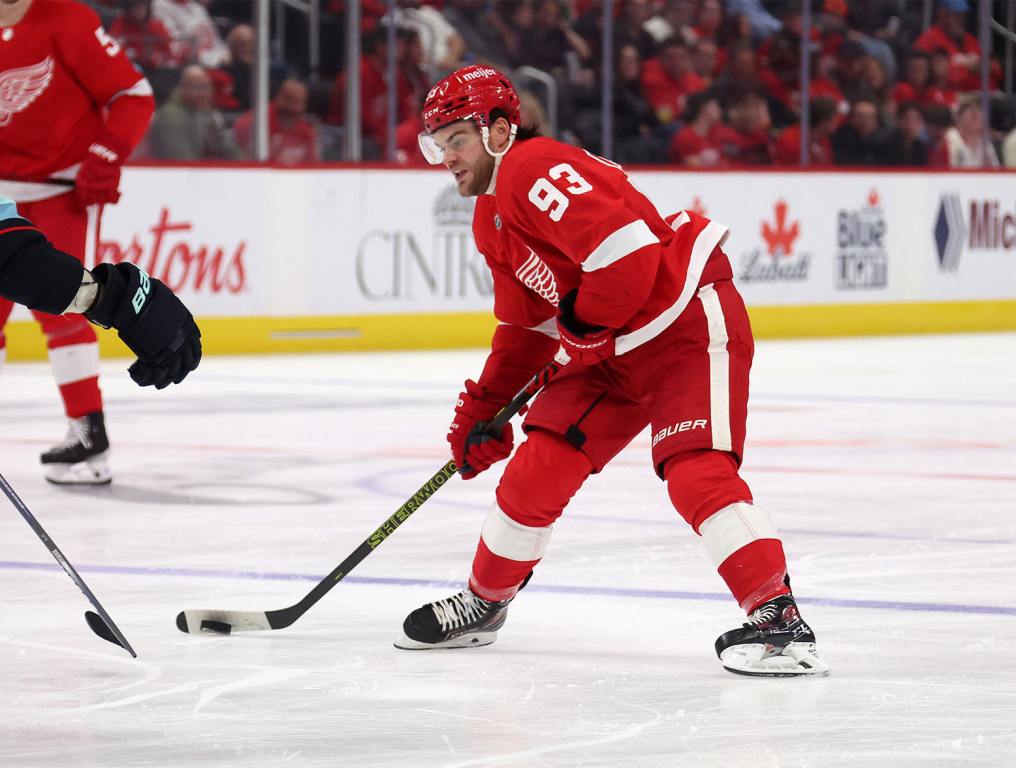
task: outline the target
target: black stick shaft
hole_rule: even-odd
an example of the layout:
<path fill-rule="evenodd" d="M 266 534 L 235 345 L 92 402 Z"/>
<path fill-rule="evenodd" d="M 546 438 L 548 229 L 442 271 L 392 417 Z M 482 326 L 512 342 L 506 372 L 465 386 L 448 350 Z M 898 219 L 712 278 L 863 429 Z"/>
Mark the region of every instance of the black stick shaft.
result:
<path fill-rule="evenodd" d="M 87 585 L 53 540 L 46 532 L 4 477 L 0 474 L 0 488 L 47 548 L 57 562 L 81 591 L 91 604 L 123 648 L 136 658 L 137 654 Z"/>
<path fill-rule="evenodd" d="M 319 600 L 382 543 L 424 503 L 457 473 L 458 469 L 454 461 L 449 461 L 327 576 L 320 582 L 298 603 L 290 608 L 277 611 L 270 611 L 266 614 L 272 628 L 282 628 L 291 624 Z M 492 428 L 500 429 L 554 377 L 566 362 L 568 358 L 556 358 L 531 379 L 525 386 L 495 417 L 490 424 Z"/>

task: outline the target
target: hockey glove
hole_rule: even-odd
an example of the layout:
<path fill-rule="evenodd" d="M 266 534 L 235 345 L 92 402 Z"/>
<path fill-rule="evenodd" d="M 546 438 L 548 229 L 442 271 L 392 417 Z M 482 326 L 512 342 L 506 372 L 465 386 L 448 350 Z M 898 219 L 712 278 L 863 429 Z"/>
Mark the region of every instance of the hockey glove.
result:
<path fill-rule="evenodd" d="M 196 368 L 201 358 L 200 332 L 188 310 L 175 294 L 161 282 L 129 262 L 114 264 L 102 263 L 91 272 L 99 286 L 99 293 L 92 307 L 84 313 L 88 320 L 103 327 L 116 329 L 120 337 L 138 358 L 129 368 L 130 377 L 140 386 L 154 386 L 159 390 L 173 383 L 179 383 Z"/>
<path fill-rule="evenodd" d="M 455 416 L 449 428 L 447 439 L 451 447 L 454 460 L 459 467 L 469 466 L 469 471 L 461 473 L 464 480 L 471 479 L 494 464 L 508 457 L 513 448 L 513 434 L 511 424 L 507 424 L 497 435 L 486 432 L 487 425 L 500 409 L 501 405 L 491 402 L 485 389 L 472 380 L 466 380 L 464 392 L 460 393 L 455 409 Z"/>
<path fill-rule="evenodd" d="M 558 307 L 557 324 L 561 345 L 570 358 L 588 366 L 594 365 L 613 356 L 615 352 L 615 338 L 613 330 L 605 327 L 587 325 L 576 318 L 574 308 L 577 296 L 577 289 L 574 289 L 561 298 Z"/>
<path fill-rule="evenodd" d="M 120 199 L 119 186 L 122 166 L 128 153 L 121 148 L 117 142 L 106 136 L 91 144 L 75 178 L 75 197 L 82 208 L 97 204 L 115 203 Z"/>

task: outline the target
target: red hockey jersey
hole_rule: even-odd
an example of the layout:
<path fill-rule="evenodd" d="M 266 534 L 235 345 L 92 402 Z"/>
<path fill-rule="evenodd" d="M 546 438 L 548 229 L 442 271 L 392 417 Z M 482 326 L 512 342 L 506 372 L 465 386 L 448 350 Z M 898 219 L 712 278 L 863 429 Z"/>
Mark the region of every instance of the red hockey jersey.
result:
<path fill-rule="evenodd" d="M 665 218 L 634 185 L 619 165 L 551 139 L 537 138 L 518 143 L 505 155 L 497 175 L 495 195 L 480 195 L 475 206 L 473 228 L 475 242 L 494 274 L 495 315 L 502 323 L 552 334 L 558 299 L 578 287 L 575 315 L 585 323 L 616 329 L 616 354 L 623 354 L 657 336 L 680 316 L 700 285 L 733 276 L 729 262 L 717 247 L 727 239 L 728 228 L 687 210 Z"/>
<path fill-rule="evenodd" d="M 132 149 L 142 137 L 155 104 L 148 81 L 136 70 L 117 42 L 105 32 L 96 13 L 74 0 L 35 0 L 23 19 L 15 25 L 0 30 L 0 175 L 3 179 L 40 180 L 71 168 L 83 160 L 90 145 L 106 132 L 112 133 L 120 146 Z M 103 112 L 110 106 L 108 125 Z"/>

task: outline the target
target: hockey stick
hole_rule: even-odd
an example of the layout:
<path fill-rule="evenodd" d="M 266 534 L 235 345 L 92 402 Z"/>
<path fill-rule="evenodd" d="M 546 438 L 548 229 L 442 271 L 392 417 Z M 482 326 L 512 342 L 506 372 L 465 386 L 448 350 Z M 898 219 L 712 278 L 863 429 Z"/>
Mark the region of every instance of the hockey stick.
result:
<path fill-rule="evenodd" d="M 96 612 L 86 611 L 85 618 L 90 628 L 102 638 L 127 650 L 136 659 L 137 654 L 86 584 L 52 539 L 48 535 L 4 477 L 0 474 L 0 488 L 48 549 L 54 558 L 85 596 L 96 610 Z"/>
<path fill-rule="evenodd" d="M 268 611 L 184 610 L 176 618 L 176 625 L 181 632 L 197 634 L 203 631 L 226 634 L 236 631 L 269 630 L 286 628 L 295 622 L 384 541 L 459 470 L 453 460 L 448 462 L 298 603 L 283 609 Z M 567 355 L 560 351 L 557 357 L 528 382 L 509 404 L 500 410 L 487 427 L 493 433 L 501 430 L 543 386 L 547 384 L 568 361 Z"/>
<path fill-rule="evenodd" d="M 34 181 L 30 181 L 22 179 L 16 179 L 4 178 L 0 179 L 0 183 L 30 184 L 34 185 L 51 186 L 55 186 L 71 188 L 75 187 L 76 183 L 73 179 L 51 177 L 46 179 Z"/>

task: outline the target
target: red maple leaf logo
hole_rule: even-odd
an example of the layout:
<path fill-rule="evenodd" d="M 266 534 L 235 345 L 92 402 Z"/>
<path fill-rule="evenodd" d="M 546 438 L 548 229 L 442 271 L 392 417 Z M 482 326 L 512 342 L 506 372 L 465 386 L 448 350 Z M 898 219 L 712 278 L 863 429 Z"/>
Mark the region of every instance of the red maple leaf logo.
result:
<path fill-rule="evenodd" d="M 707 210 L 699 196 L 695 196 L 688 210 L 689 210 L 699 215 L 704 216 L 707 214 Z"/>
<path fill-rule="evenodd" d="M 880 198 L 876 189 L 873 187 L 868 196 L 867 201 L 870 207 L 874 208 L 878 206 L 880 202 Z"/>
<path fill-rule="evenodd" d="M 771 256 L 790 256 L 793 251 L 793 244 L 799 234 L 799 221 L 794 221 L 790 227 L 787 226 L 787 220 L 788 204 L 783 200 L 778 200 L 775 206 L 775 230 L 771 228 L 769 222 L 763 222 L 761 232 Z"/>

